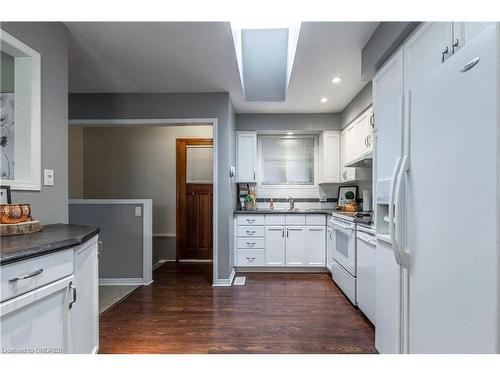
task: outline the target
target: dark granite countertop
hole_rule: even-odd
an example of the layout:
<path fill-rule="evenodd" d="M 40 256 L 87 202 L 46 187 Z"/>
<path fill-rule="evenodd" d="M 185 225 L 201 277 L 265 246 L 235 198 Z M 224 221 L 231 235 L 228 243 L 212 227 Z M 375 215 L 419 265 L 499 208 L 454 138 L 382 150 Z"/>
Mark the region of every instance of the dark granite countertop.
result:
<path fill-rule="evenodd" d="M 233 214 L 247 214 L 251 215 L 260 214 L 331 214 L 335 209 L 331 208 L 329 209 L 296 209 L 292 210 L 284 209 L 267 209 L 245 210 L 235 210 Z"/>
<path fill-rule="evenodd" d="M 52 224 L 43 227 L 43 231 L 35 233 L 29 234 L 1 237 L 0 242 L 0 265 L 11 263 L 58 251 L 84 243 L 96 235 L 100 232 L 100 228 L 79 225 L 59 224 Z"/>

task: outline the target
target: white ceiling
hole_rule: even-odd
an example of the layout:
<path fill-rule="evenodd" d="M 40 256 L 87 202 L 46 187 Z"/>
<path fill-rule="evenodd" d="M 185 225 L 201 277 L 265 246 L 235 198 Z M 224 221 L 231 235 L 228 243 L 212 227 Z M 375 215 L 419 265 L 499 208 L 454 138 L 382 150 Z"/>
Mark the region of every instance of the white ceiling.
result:
<path fill-rule="evenodd" d="M 71 22 L 66 24 L 71 32 L 69 44 L 69 88 L 71 93 L 146 92 L 150 93 L 211 92 L 229 91 L 236 113 L 281 113 L 340 112 L 366 83 L 361 80 L 361 50 L 377 26 L 378 22 L 306 22 L 302 24 L 293 69 L 285 102 L 246 102 L 243 95 L 230 26 L 228 22 Z M 330 78 L 337 75 L 344 79 L 336 86 L 330 82 Z M 319 99 L 324 96 L 328 98 L 328 103 L 320 103 Z"/>

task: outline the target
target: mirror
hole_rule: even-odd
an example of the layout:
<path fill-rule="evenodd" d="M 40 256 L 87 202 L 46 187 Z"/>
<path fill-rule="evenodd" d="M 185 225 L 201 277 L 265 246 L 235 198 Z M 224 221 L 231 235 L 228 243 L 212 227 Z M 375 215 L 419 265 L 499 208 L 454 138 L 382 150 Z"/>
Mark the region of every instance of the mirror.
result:
<path fill-rule="evenodd" d="M 0 185 L 10 186 L 11 190 L 40 190 L 41 171 L 40 164 L 40 55 L 22 42 L 0 29 Z"/>

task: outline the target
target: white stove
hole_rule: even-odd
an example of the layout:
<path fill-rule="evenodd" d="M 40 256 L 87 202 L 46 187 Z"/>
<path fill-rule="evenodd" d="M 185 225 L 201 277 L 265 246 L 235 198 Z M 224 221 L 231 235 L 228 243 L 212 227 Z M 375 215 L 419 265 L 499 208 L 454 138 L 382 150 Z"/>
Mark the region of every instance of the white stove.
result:
<path fill-rule="evenodd" d="M 328 224 L 329 228 L 328 242 L 329 258 L 329 268 L 332 274 L 332 278 L 353 304 L 357 305 L 356 287 L 357 271 L 357 255 L 356 238 L 357 220 L 368 223 L 371 219 L 370 213 L 342 212 L 333 212 Z"/>

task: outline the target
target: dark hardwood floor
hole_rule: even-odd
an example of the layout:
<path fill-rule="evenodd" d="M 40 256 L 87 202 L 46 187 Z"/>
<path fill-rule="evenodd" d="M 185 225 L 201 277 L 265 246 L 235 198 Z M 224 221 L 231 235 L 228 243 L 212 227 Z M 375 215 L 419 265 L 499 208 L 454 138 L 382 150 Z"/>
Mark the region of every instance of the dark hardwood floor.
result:
<path fill-rule="evenodd" d="M 154 281 L 152 285 L 139 288 L 123 301 L 100 316 L 100 353 L 376 353 L 374 346 L 374 330 L 360 312 L 354 308 L 326 274 L 247 274 L 246 286 L 237 286 L 212 288 L 211 283 L 212 277 L 211 264 L 166 263 L 154 272 Z"/>

